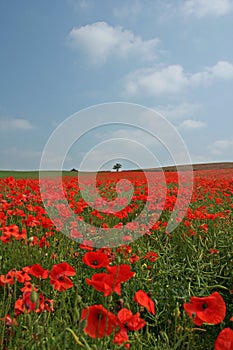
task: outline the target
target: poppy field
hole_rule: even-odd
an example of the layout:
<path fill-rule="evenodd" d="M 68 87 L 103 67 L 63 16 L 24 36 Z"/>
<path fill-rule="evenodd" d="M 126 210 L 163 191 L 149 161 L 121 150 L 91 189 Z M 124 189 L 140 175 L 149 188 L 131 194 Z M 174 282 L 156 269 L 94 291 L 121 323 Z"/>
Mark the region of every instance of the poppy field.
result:
<path fill-rule="evenodd" d="M 179 190 L 177 172 L 165 172 L 166 186 L 166 197 L 164 203 L 158 198 L 162 190 L 158 172 L 148 174 L 154 182 L 155 194 L 148 196 L 148 186 L 144 172 L 99 173 L 97 179 L 98 192 L 106 202 L 116 199 L 116 183 L 123 178 L 127 178 L 133 186 L 133 194 L 129 203 L 123 196 L 115 201 L 116 209 L 110 213 L 92 208 L 82 197 L 80 188 L 91 194 L 92 189 L 87 174 L 78 182 L 77 175 L 63 177 L 63 187 L 70 208 L 79 221 L 93 226 L 92 232 L 84 234 L 55 193 L 46 197 L 47 203 L 56 215 L 56 226 L 49 216 L 42 201 L 38 179 L 6 177 L 0 179 L 0 348 L 6 350 L 46 350 L 82 349 L 87 350 L 125 349 L 190 350 L 233 350 L 233 225 L 232 221 L 233 205 L 233 169 L 195 170 L 192 197 L 179 225 L 171 233 L 166 228 L 173 211 Z M 116 228 L 120 231 L 125 227 L 138 231 L 137 238 L 122 234 L 122 244 L 115 246 L 109 238 L 108 244 L 96 247 L 91 238 L 96 235 L 95 228 Z M 142 223 L 135 221 L 147 203 L 148 209 Z M 153 214 L 160 211 L 161 215 L 152 223 Z M 48 187 L 56 179 L 47 178 Z M 181 195 L 186 196 L 185 185 Z M 65 221 L 67 234 L 63 234 Z"/>

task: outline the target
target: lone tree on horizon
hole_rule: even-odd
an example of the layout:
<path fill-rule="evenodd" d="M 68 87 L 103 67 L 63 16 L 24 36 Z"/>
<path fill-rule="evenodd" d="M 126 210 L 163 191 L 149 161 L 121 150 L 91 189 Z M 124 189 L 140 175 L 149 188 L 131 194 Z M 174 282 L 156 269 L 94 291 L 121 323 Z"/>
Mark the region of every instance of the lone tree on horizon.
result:
<path fill-rule="evenodd" d="M 119 169 L 123 166 L 119 163 L 116 163 L 113 167 L 113 170 L 116 170 L 118 173 Z"/>

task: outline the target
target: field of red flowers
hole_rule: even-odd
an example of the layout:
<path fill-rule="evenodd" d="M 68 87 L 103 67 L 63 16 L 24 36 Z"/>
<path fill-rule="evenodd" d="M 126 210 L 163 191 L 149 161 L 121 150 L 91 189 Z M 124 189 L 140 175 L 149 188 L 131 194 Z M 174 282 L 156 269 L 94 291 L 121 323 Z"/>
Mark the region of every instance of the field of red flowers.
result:
<path fill-rule="evenodd" d="M 176 203 L 179 187 L 177 173 L 167 171 L 165 187 L 161 184 L 159 172 L 152 172 L 147 176 L 142 172 L 100 173 L 97 178 L 98 192 L 106 202 L 115 203 L 110 213 L 103 207 L 94 210 L 89 204 L 99 205 L 93 202 L 93 190 L 87 175 L 81 175 L 80 182 L 76 176 L 63 178 L 63 188 L 73 216 L 56 194 L 56 179 L 49 178 L 45 180 L 47 188 L 42 201 L 38 179 L 15 179 L 11 176 L 0 180 L 0 348 L 6 350 L 46 349 L 51 350 L 77 349 L 98 350 L 112 349 L 203 350 L 233 350 L 233 245 L 233 226 L 232 222 L 233 202 L 233 169 L 223 170 L 195 171 L 193 193 L 188 209 L 179 225 L 171 233 L 166 228 Z M 107 229 L 116 228 L 122 235 L 122 244 L 116 246 L 109 236 L 106 247 L 100 236 L 96 242 L 98 228 Z M 126 177 L 133 186 L 133 193 L 126 182 L 122 196 L 116 197 L 117 181 Z M 93 230 L 84 234 L 77 222 L 90 224 Z M 124 234 L 124 226 L 138 233 L 136 237 Z M 135 220 L 143 211 L 146 204 L 147 210 L 140 225 Z M 44 200 L 54 214 L 55 221 L 48 216 Z M 154 184 L 151 193 L 146 180 L 148 176 Z M 183 183 L 182 195 L 185 201 L 186 191 Z M 89 200 L 88 204 L 82 196 L 83 190 Z M 165 190 L 165 200 L 160 199 Z"/>

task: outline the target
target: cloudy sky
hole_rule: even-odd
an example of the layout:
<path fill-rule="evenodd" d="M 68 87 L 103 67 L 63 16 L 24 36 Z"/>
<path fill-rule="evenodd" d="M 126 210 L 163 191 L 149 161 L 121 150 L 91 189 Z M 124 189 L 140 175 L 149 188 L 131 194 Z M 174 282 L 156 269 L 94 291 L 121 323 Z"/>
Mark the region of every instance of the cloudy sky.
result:
<path fill-rule="evenodd" d="M 90 106 L 119 101 L 141 105 L 158 111 L 175 129 L 187 146 L 193 163 L 216 161 L 233 161 L 233 47 L 232 43 L 233 23 L 233 0 L 99 0 L 67 0 L 13 1 L 2 0 L 0 6 L 0 169 L 17 169 L 21 170 L 38 169 L 45 144 L 54 130 L 71 115 Z M 95 147 L 109 139 L 131 139 L 153 152 L 161 165 L 171 163 L 151 137 L 135 127 L 121 126 L 100 127 L 88 133 L 73 145 L 64 161 L 64 168 L 78 167 L 84 156 L 94 147 L 94 154 L 98 164 L 108 149 L 109 164 L 105 159 L 108 168 L 118 157 L 115 142 L 99 149 Z M 135 147 L 130 143 L 129 161 Z M 130 162 L 122 161 L 124 167 L 128 167 Z M 150 166 L 151 164 L 140 161 L 142 166 Z M 127 145 L 122 141 L 122 148 L 127 149 Z M 136 145 L 135 153 L 140 154 Z M 84 121 L 81 117 L 80 127 Z"/>

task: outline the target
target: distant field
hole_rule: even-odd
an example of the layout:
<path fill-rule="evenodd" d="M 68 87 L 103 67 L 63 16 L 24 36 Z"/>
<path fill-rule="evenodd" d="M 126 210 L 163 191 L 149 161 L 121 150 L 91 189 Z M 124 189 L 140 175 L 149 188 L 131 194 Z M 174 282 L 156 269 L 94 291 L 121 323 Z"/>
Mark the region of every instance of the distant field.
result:
<path fill-rule="evenodd" d="M 39 171 L 10 171 L 6 170 L 8 171 L 0 171 L 0 178 L 5 178 L 11 176 L 15 178 L 16 179 L 24 178 L 37 179 L 39 178 Z M 59 174 L 59 172 L 55 171 L 48 171 L 44 172 L 44 174 L 49 177 L 53 177 Z M 78 173 L 68 171 L 64 171 L 63 174 L 63 176 L 73 176 Z"/>
<path fill-rule="evenodd" d="M 0 170 L 0 178 L 5 178 L 11 176 L 15 178 L 15 179 L 26 178 L 35 179 L 39 178 L 39 171 L 18 171 L 4 170 Z M 192 165 L 194 171 L 199 170 L 210 170 L 229 169 L 233 169 L 233 162 L 223 162 L 219 163 L 214 163 L 194 164 Z M 156 168 L 144 169 L 144 171 L 165 171 L 170 172 L 175 171 L 177 170 L 175 166 L 165 166 L 167 167 L 160 168 Z M 57 171 L 45 171 L 44 174 L 49 177 L 53 177 L 59 174 L 59 172 Z M 63 176 L 73 176 L 77 175 L 78 172 L 72 171 L 63 171 Z M 179 170 L 185 170 L 186 165 L 177 166 Z M 108 171 L 103 171 L 104 174 Z M 139 170 L 134 170 L 137 171 L 141 171 Z"/>

